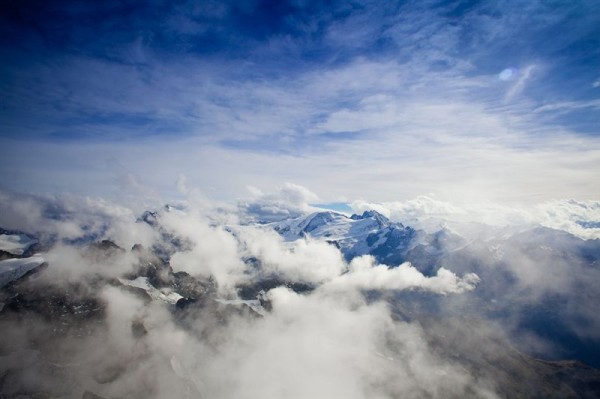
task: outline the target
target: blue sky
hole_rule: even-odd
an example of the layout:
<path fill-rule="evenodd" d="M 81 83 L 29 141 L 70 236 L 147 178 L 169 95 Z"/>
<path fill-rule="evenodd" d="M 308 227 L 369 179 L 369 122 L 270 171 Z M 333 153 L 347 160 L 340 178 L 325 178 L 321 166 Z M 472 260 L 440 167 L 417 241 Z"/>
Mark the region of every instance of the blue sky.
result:
<path fill-rule="evenodd" d="M 269 192 L 289 181 L 310 188 L 322 202 L 343 202 L 355 199 L 393 201 L 429 193 L 443 199 L 536 202 L 558 198 L 595 199 L 600 195 L 600 6 L 598 1 L 318 2 L 302 1 L 171 2 L 147 1 L 4 1 L 0 6 L 0 186 L 9 190 L 110 196 L 133 195 L 163 199 L 182 195 L 179 182 L 184 175 L 187 184 L 216 199 L 231 200 L 245 196 L 249 185 Z"/>

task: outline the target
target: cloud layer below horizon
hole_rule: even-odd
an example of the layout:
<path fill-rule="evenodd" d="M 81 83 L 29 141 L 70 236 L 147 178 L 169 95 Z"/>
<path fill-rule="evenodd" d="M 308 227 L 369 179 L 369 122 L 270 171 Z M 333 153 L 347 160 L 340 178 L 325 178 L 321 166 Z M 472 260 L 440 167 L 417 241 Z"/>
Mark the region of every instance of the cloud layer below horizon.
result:
<path fill-rule="evenodd" d="M 537 246 L 496 245 L 458 260 L 428 276 L 406 262 L 393 268 L 375 262 L 372 256 L 360 256 L 347 263 L 334 245 L 304 237 L 288 243 L 265 225 L 238 225 L 248 215 L 228 216 L 224 214 L 259 210 L 269 215 L 312 211 L 307 202 L 318 197 L 302 186 L 287 184 L 277 193 L 254 192 L 255 200 L 229 209 L 202 199 L 181 180 L 181 188 L 191 196 L 185 208 L 173 206 L 158 213 L 159 227 L 138 221 L 139 212 L 111 201 L 72 196 L 31 196 L 0 191 L 0 227 L 35 233 L 41 240 L 55 243 L 44 255 L 50 265 L 29 281 L 31 291 L 43 295 L 78 285 L 86 295 L 100 295 L 105 311 L 100 328 L 92 318 L 89 334 L 48 335 L 63 318 L 41 320 L 34 316 L 0 320 L 4 335 L 0 370 L 10 370 L 2 388 L 8 393 L 42 390 L 59 394 L 89 390 L 105 397 L 139 394 L 151 398 L 198 396 L 198 392 L 211 397 L 271 398 L 316 396 L 362 398 L 424 397 L 503 397 L 515 387 L 505 384 L 506 373 L 518 376 L 519 381 L 538 381 L 537 366 L 556 367 L 528 358 L 507 346 L 523 338 L 529 354 L 550 343 L 535 334 L 513 336 L 520 317 L 531 318 L 512 307 L 499 319 L 487 318 L 473 309 L 516 304 L 526 309 L 541 303 L 563 311 L 556 316 L 582 339 L 597 340 L 599 319 L 596 310 L 598 271 L 587 257 L 575 257 L 569 239 L 548 253 L 531 230 L 517 241 L 529 238 Z M 158 296 L 147 302 L 118 284 L 141 262 L 145 265 L 149 261 L 129 247 L 138 242 L 149 248 L 177 237 L 183 243 L 171 257 L 173 272 L 184 271 L 204 282 L 217 282 L 216 290 L 181 314 Z M 226 300 L 238 300 L 234 286 L 257 283 L 271 279 L 307 285 L 297 293 L 283 284 L 260 294 L 273 307 L 261 317 L 219 306 Z M 390 210 L 392 218 L 404 215 L 461 215 L 459 208 L 430 198 L 420 198 L 408 203 L 374 204 Z M 108 238 L 127 250 L 101 254 L 83 244 Z M 584 208 L 585 203 L 568 202 L 563 215 L 570 216 L 567 205 Z M 560 306 L 548 301 L 558 295 Z M 136 337 L 141 322 L 145 333 Z M 547 353 L 562 355 L 552 347 Z M 589 204 L 592 217 L 596 208 Z"/>

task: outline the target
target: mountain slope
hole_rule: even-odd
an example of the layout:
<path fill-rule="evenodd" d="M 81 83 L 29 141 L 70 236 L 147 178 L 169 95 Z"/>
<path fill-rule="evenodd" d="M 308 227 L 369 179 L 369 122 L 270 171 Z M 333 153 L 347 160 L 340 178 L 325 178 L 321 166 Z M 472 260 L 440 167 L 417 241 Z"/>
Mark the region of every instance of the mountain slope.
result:
<path fill-rule="evenodd" d="M 375 256 L 379 262 L 391 265 L 396 265 L 403 262 L 405 253 L 423 238 L 423 234 L 413 229 L 391 221 L 376 211 L 366 211 L 361 215 L 348 216 L 334 212 L 319 212 L 297 218 L 275 223 L 269 225 L 289 242 L 307 236 L 332 243 L 340 249 L 348 261 L 355 257 L 368 254 Z"/>

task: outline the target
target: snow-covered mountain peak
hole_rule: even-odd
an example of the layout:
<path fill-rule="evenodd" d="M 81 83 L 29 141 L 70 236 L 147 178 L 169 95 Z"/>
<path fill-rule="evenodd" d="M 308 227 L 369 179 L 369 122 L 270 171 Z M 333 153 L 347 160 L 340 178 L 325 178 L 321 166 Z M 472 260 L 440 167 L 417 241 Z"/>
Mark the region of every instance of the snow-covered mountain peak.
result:
<path fill-rule="evenodd" d="M 24 255 L 28 251 L 30 247 L 38 242 L 37 240 L 23 233 L 10 233 L 4 230 L 0 229 L 0 250 L 9 254 L 13 256 L 20 256 Z"/>
<path fill-rule="evenodd" d="M 367 211 L 360 215 L 353 215 L 349 217 L 340 213 L 329 211 L 324 211 L 297 218 L 274 223 L 270 225 L 273 229 L 283 236 L 286 241 L 293 241 L 307 236 L 329 242 L 337 246 L 343 253 L 347 259 L 366 254 L 373 254 L 390 263 L 396 263 L 401 259 L 401 255 L 413 244 L 413 238 L 417 236 L 415 230 L 409 227 L 405 227 L 401 224 L 392 222 L 386 217 L 375 211 Z"/>
<path fill-rule="evenodd" d="M 329 211 L 323 211 L 314 213 L 305 218 L 303 222 L 299 225 L 304 233 L 309 233 L 327 226 L 326 225 L 343 223 L 346 216 L 341 214 Z"/>
<path fill-rule="evenodd" d="M 367 210 L 369 211 L 364 211 L 362 215 L 354 214 L 349 217 L 353 220 L 356 220 L 373 219 L 377 221 L 382 225 L 386 225 L 391 223 L 391 222 L 387 217 L 380 213 L 374 210 Z"/>
<path fill-rule="evenodd" d="M 165 204 L 161 209 L 152 211 L 150 210 L 145 211 L 138 219 L 138 222 L 144 222 L 149 225 L 154 227 L 158 225 L 158 220 L 162 214 L 167 213 L 178 210 L 182 210 L 180 208 L 169 204 Z"/>
<path fill-rule="evenodd" d="M 294 240 L 309 235 L 315 238 L 324 238 L 337 239 L 346 237 L 350 235 L 357 235 L 360 231 L 363 234 L 375 229 L 380 228 L 378 221 L 373 218 L 352 218 L 340 213 L 330 211 L 314 212 L 308 215 L 271 224 L 271 226 L 287 240 Z"/>

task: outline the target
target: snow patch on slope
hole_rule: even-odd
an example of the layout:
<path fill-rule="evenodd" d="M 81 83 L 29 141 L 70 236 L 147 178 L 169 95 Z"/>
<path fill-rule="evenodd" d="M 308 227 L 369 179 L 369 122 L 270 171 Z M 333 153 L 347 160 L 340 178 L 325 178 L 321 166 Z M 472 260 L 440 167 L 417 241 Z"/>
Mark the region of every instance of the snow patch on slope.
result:
<path fill-rule="evenodd" d="M 262 316 L 266 316 L 266 311 L 259 300 L 248 300 L 236 299 L 230 300 L 220 299 L 216 299 L 215 301 L 222 304 L 238 306 L 247 306 L 253 311 Z"/>
<path fill-rule="evenodd" d="M 0 237 L 0 250 L 9 253 L 13 255 L 20 256 L 24 254 L 33 244 L 37 243 L 37 240 L 33 239 L 28 236 L 24 234 L 2 234 Z"/>
<path fill-rule="evenodd" d="M 46 261 L 40 256 L 33 256 L 33 257 L 17 259 L 11 259 L 0 261 L 0 287 L 3 287 L 9 283 L 18 279 L 25 275 L 28 272 L 42 265 Z"/>
<path fill-rule="evenodd" d="M 138 277 L 133 280 L 128 280 L 119 278 L 119 281 L 124 285 L 136 288 L 140 288 L 147 292 L 150 297 L 155 300 L 160 300 L 166 302 L 170 304 L 176 304 L 178 300 L 184 297 L 176 292 L 170 290 L 164 289 L 160 290 L 156 288 L 149 282 L 147 277 Z"/>
<path fill-rule="evenodd" d="M 373 211 L 366 211 L 361 215 L 354 215 L 350 217 L 336 212 L 319 212 L 306 216 L 275 223 L 269 225 L 288 241 L 294 241 L 300 238 L 307 236 L 323 241 L 333 243 L 341 249 L 345 256 L 349 259 L 353 257 L 368 254 L 375 254 L 380 257 L 384 254 L 397 254 L 405 251 L 418 243 L 416 231 L 399 223 L 392 222 L 383 215 Z"/>

